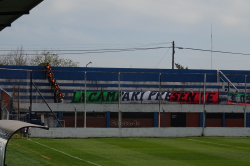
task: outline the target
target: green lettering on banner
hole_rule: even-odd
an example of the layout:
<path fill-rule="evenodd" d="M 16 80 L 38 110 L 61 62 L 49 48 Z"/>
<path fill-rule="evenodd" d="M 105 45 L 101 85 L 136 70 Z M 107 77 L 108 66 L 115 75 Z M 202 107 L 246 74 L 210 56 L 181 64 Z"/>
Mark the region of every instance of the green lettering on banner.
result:
<path fill-rule="evenodd" d="M 233 104 L 238 102 L 241 103 L 245 103 L 245 94 L 240 93 L 228 92 L 228 98 L 227 103 L 229 104 Z M 250 101 L 250 95 L 248 94 L 246 94 L 246 101 L 249 105 Z"/>
<path fill-rule="evenodd" d="M 98 91 L 96 92 L 86 92 L 86 103 L 111 103 L 118 102 L 118 92 L 104 92 Z M 74 95 L 72 100 L 71 103 L 84 103 L 84 92 L 76 91 L 74 91 Z"/>
<path fill-rule="evenodd" d="M 245 96 L 245 94 L 241 93 L 228 92 L 228 96 L 238 97 L 240 97 Z M 246 96 L 247 98 L 250 98 L 250 94 L 246 94 Z M 238 95 L 239 96 L 237 96 L 237 95 Z"/>

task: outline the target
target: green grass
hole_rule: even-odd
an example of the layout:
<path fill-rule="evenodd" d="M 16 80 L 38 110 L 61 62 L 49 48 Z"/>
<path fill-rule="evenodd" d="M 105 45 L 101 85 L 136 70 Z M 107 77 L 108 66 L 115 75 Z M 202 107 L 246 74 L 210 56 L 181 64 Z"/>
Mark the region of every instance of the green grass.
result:
<path fill-rule="evenodd" d="M 205 166 L 219 166 L 224 165 L 229 166 L 250 165 L 250 137 L 194 137 L 192 138 L 105 138 L 83 139 L 39 139 L 33 138 L 32 141 L 25 139 L 12 139 L 9 143 L 7 148 L 6 163 L 9 166 L 91 166 L 95 165 L 107 166 L 125 165 L 132 166 L 162 166 L 190 166 L 194 165 Z M 75 157 L 69 156 L 58 151 L 66 153 Z M 55 148 L 51 149 L 47 147 Z"/>

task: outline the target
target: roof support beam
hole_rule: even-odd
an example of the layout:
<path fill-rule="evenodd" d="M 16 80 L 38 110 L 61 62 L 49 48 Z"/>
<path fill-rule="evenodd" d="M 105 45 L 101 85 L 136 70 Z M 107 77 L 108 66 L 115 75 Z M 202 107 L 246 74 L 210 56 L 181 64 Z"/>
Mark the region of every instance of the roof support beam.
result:
<path fill-rule="evenodd" d="M 0 24 L 0 27 L 11 27 L 11 24 Z"/>
<path fill-rule="evenodd" d="M 29 14 L 29 11 L 12 11 L 8 12 L 0 12 L 0 16 L 5 15 L 19 15 L 22 14 L 20 15 L 25 14 Z"/>

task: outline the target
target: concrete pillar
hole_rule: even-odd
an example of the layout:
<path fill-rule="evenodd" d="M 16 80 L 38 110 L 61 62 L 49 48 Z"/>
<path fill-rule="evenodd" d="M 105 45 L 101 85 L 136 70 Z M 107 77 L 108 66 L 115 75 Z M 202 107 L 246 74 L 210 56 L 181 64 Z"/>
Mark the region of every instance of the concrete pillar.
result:
<path fill-rule="evenodd" d="M 58 114 L 58 119 L 61 120 L 62 120 L 62 111 L 59 111 Z"/>
<path fill-rule="evenodd" d="M 110 128 L 110 111 L 107 111 L 106 114 L 106 127 L 109 128 Z"/>
<path fill-rule="evenodd" d="M 225 127 L 225 113 L 222 113 L 222 127 Z"/>
<path fill-rule="evenodd" d="M 41 122 L 44 123 L 45 123 L 44 116 L 46 114 L 41 114 Z"/>
<path fill-rule="evenodd" d="M 158 127 L 157 124 L 158 121 L 157 116 L 157 112 L 154 112 L 154 127 Z"/>

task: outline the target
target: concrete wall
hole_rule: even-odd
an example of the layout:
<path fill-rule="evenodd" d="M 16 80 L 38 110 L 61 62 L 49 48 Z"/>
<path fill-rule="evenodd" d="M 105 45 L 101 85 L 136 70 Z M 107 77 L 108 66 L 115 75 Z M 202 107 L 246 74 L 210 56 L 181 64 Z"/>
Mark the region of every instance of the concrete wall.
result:
<path fill-rule="evenodd" d="M 202 136 L 202 127 L 184 127 L 186 128 L 178 127 L 173 127 L 171 128 L 124 128 L 120 129 L 116 128 L 51 128 L 48 130 L 44 130 L 33 128 L 30 129 L 30 137 L 53 138 L 87 138 L 118 137 L 193 137 Z M 204 129 L 204 136 L 231 136 L 229 137 L 238 136 L 250 136 L 250 128 L 230 128 L 212 127 L 208 127 Z"/>

